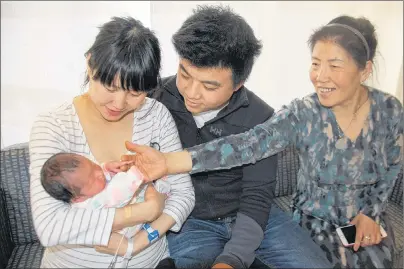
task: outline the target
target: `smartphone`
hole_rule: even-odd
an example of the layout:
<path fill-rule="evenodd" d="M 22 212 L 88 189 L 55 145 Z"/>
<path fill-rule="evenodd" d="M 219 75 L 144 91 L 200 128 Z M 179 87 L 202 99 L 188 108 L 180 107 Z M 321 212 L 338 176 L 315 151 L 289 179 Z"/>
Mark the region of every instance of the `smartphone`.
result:
<path fill-rule="evenodd" d="M 346 226 L 337 228 L 336 231 L 343 245 L 346 247 L 354 245 L 356 236 L 356 229 L 355 225 L 348 225 Z M 380 230 L 382 238 L 388 237 L 386 232 L 382 226 L 380 226 Z"/>

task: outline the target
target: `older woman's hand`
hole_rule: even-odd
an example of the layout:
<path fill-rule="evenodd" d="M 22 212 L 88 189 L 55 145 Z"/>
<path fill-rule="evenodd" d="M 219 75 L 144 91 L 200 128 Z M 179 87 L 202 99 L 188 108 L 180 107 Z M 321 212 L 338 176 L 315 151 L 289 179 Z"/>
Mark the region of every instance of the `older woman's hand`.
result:
<path fill-rule="evenodd" d="M 151 147 L 142 145 L 138 145 L 127 141 L 125 144 L 126 148 L 130 151 L 137 154 L 124 155 L 121 157 L 121 161 L 130 161 L 143 173 L 145 181 L 148 182 L 161 178 L 168 174 L 168 169 L 165 155 L 159 151 Z M 125 167 L 128 169 L 129 165 Z"/>
<path fill-rule="evenodd" d="M 133 163 L 132 161 L 109 161 L 111 162 L 106 162 L 104 165 L 104 167 L 107 171 L 115 173 L 118 173 L 124 170 L 125 168 Z"/>
<path fill-rule="evenodd" d="M 382 239 L 380 229 L 380 225 L 373 220 L 367 216 L 361 213 L 359 213 L 350 223 L 356 226 L 356 237 L 354 247 L 353 246 L 354 252 L 358 250 L 360 246 L 364 247 L 379 244 Z"/>

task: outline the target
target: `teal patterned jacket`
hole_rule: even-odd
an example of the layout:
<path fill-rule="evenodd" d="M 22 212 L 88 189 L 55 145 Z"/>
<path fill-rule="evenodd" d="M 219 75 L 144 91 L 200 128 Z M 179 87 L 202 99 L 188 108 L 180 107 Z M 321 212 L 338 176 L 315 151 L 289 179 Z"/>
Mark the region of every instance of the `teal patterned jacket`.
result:
<path fill-rule="evenodd" d="M 403 166 L 403 108 L 399 100 L 391 95 L 375 89 L 369 88 L 371 108 L 364 127 L 356 140 L 352 141 L 341 134 L 334 115 L 330 109 L 321 106 L 315 93 L 300 99 L 296 99 L 287 106 L 283 106 L 271 119 L 242 134 L 233 135 L 219 139 L 187 149 L 192 157 L 193 167 L 191 173 L 196 173 L 208 170 L 225 169 L 258 161 L 281 151 L 290 145 L 295 145 L 299 152 L 300 168 L 298 173 L 297 190 L 294 197 L 294 219 L 299 220 L 302 213 L 322 219 L 336 226 L 340 226 L 346 224 L 360 212 L 379 222 L 381 213 L 385 210 L 388 197 Z"/>

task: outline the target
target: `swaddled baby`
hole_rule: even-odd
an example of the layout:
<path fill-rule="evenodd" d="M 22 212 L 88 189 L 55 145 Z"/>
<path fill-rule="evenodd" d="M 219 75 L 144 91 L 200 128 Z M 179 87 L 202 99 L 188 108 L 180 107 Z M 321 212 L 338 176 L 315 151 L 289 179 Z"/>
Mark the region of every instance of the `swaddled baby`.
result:
<path fill-rule="evenodd" d="M 143 184 L 143 175 L 134 165 L 126 172 L 121 172 L 120 167 L 129 163 L 128 162 L 116 161 L 106 162 L 100 166 L 83 156 L 75 153 L 57 153 L 48 159 L 44 164 L 41 171 L 41 182 L 44 188 L 50 195 L 56 199 L 69 203 L 74 207 L 92 209 L 108 208 L 112 207 L 117 208 L 122 207 L 130 203 L 143 202 L 145 193 L 147 185 Z M 170 186 L 168 182 L 162 180 L 158 180 L 153 184 L 157 191 L 168 194 L 170 190 Z M 130 238 L 139 231 L 142 225 L 140 224 L 134 227 L 127 228 L 119 232 L 125 234 L 126 238 Z"/>

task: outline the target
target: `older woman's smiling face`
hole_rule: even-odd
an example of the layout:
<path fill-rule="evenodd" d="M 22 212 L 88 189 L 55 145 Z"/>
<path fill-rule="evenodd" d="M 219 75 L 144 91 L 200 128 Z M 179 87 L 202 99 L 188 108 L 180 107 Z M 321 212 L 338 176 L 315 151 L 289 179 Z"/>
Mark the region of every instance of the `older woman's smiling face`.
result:
<path fill-rule="evenodd" d="M 361 82 L 365 80 L 366 73 L 364 70 L 360 70 L 354 60 L 348 52 L 331 40 L 329 41 L 317 41 L 312 52 L 312 62 L 310 70 L 310 78 L 318 95 L 319 100 L 322 105 L 328 107 L 332 107 L 342 105 L 353 97 L 361 85 Z"/>

